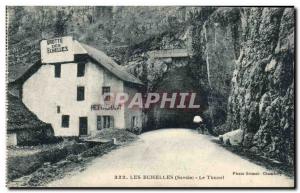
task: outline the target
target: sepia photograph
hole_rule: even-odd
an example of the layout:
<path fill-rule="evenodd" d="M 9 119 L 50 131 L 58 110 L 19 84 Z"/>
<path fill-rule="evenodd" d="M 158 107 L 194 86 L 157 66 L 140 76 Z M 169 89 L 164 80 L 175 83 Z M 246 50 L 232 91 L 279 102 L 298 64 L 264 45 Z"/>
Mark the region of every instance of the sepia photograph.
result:
<path fill-rule="evenodd" d="M 16 6 L 6 6 L 6 129 L 6 185 L 9 189 L 22 188 L 277 188 L 294 189 L 296 183 L 295 88 L 295 57 L 296 9 L 292 6 L 66 6 Z"/>

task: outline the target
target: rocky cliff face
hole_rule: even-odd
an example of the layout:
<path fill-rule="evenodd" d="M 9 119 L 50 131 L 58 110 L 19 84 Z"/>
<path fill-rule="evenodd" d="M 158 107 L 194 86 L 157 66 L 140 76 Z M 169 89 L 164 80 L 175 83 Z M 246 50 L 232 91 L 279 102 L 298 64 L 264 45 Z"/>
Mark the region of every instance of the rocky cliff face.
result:
<path fill-rule="evenodd" d="M 189 92 L 197 93 L 196 96 L 196 104 L 201 104 L 203 107 L 202 92 L 200 92 L 198 84 L 191 75 L 191 59 L 189 56 L 185 57 L 174 57 L 152 58 L 150 52 L 153 51 L 158 51 L 174 49 L 180 49 L 188 52 L 188 36 L 189 30 L 179 27 L 177 32 L 169 32 L 161 34 L 146 41 L 127 50 L 127 53 L 130 53 L 128 58 L 124 60 L 124 65 L 128 71 L 141 79 L 146 85 L 146 92 L 166 93 Z M 172 109 L 166 108 L 162 109 L 158 104 L 149 109 L 145 109 L 148 121 L 144 130 L 159 128 L 174 127 L 193 127 L 192 122 L 194 115 L 199 114 L 199 109 L 188 110 L 186 109 Z"/>
<path fill-rule="evenodd" d="M 200 86 L 206 90 L 208 106 L 206 113 L 215 134 L 222 134 L 230 130 L 242 129 L 244 133 L 241 145 L 252 151 L 277 160 L 291 164 L 293 162 L 294 134 L 294 14 L 294 8 L 215 8 L 197 11 L 195 17 L 191 17 L 193 46 L 193 60 L 197 67 L 198 78 L 201 82 Z"/>
<path fill-rule="evenodd" d="M 227 100 L 230 94 L 231 86 L 231 80 L 236 59 L 237 59 L 240 53 L 240 43 L 241 25 L 240 8 L 221 8 L 215 9 L 211 8 L 206 10 L 200 10 L 195 17 L 191 17 L 192 25 L 193 23 L 191 37 L 193 41 L 192 47 L 193 53 L 193 64 L 200 67 L 196 72 L 200 75 L 198 78 L 201 82 L 200 86 L 206 93 L 208 108 L 205 114 L 210 123 L 209 127 L 213 127 L 213 133 L 218 134 L 223 133 L 228 130 L 221 125 L 225 123 L 226 119 L 228 100 Z"/>
<path fill-rule="evenodd" d="M 103 7 L 84 6 L 52 7 L 47 7 L 7 6 L 7 21 L 8 65 L 9 69 L 8 78 L 9 82 L 16 80 L 25 71 L 38 60 L 40 56 L 39 47 L 39 40 L 52 38 L 55 36 L 72 36 L 77 40 L 95 47 L 106 52 L 112 56 L 115 60 L 121 64 L 129 58 L 134 53 L 128 52 L 128 47 L 133 47 L 140 44 L 145 41 L 153 39 L 154 35 L 158 36 L 167 32 L 176 32 L 185 25 L 186 7 L 111 7 L 107 6 Z M 115 48 L 119 51 L 114 53 Z"/>
<path fill-rule="evenodd" d="M 235 65 L 232 80 L 232 86 L 229 98 L 227 122 L 227 127 L 233 129 L 240 129 L 244 130 L 243 146 L 244 146 L 255 152 L 280 161 L 293 162 L 294 134 L 294 29 L 294 10 L 291 8 L 246 8 L 240 10 L 241 18 L 241 44 L 240 53 Z"/>

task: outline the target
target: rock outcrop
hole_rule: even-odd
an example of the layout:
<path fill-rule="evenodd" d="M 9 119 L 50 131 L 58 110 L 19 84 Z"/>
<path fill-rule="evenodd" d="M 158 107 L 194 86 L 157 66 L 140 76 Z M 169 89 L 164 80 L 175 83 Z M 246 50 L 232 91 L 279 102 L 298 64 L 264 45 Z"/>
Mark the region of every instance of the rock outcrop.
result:
<path fill-rule="evenodd" d="M 231 86 L 231 82 L 235 61 L 238 57 L 240 52 L 240 43 L 241 25 L 240 8 L 225 8 L 211 9 L 213 8 L 206 10 L 200 10 L 200 19 L 196 18 L 191 20 L 196 20 L 194 23 L 192 36 L 193 42 L 193 51 L 194 63 L 202 67 L 196 72 L 200 75 L 201 89 L 205 90 L 208 106 L 206 113 L 210 123 L 209 127 L 213 127 L 214 134 L 222 134 L 226 131 L 226 128 L 220 126 L 225 123 L 226 119 L 228 100 L 227 100 L 230 94 Z M 201 13 L 203 11 L 207 13 Z M 197 22 L 199 20 L 203 22 Z"/>
<path fill-rule="evenodd" d="M 239 57 L 236 62 L 232 80 L 232 87 L 229 99 L 227 122 L 227 127 L 233 129 L 240 129 L 244 130 L 244 136 L 242 145 L 254 152 L 263 154 L 264 156 L 288 163 L 293 163 L 294 149 L 294 9 L 290 8 L 245 8 L 240 10 L 242 26 L 241 41 L 241 48 Z"/>
<path fill-rule="evenodd" d="M 152 38 L 134 47 L 127 51 L 131 53 L 125 64 L 126 69 L 133 74 L 141 79 L 147 85 L 146 92 L 167 93 L 177 93 L 181 92 L 192 93 L 190 92 L 196 93 L 196 104 L 201 104 L 203 107 L 201 96 L 197 82 L 191 75 L 191 59 L 188 52 L 188 47 L 187 43 L 189 30 L 177 28 L 180 29 L 175 33 L 164 33 L 157 37 Z M 194 109 L 190 110 L 186 109 L 178 109 L 160 108 L 158 104 L 150 108 L 145 110 L 147 117 L 147 122 L 144 130 L 150 129 L 172 127 L 194 127 L 192 120 L 194 115 L 199 114 L 199 109 Z M 154 57 L 153 52 L 160 54 L 170 52 L 169 51 L 173 53 L 166 56 L 162 57 Z M 182 54 L 182 52 L 184 56 L 177 57 Z M 175 53 L 176 49 L 179 53 Z"/>
<path fill-rule="evenodd" d="M 214 134 L 223 134 L 230 131 L 239 129 L 243 131 L 243 139 L 240 145 L 252 151 L 288 164 L 292 164 L 294 156 L 294 35 L 294 8 L 265 8 L 221 8 L 201 9 L 191 18 L 192 22 L 193 56 L 196 72 L 201 83 L 199 89 L 206 90 L 208 107 L 206 114 L 208 114 Z"/>

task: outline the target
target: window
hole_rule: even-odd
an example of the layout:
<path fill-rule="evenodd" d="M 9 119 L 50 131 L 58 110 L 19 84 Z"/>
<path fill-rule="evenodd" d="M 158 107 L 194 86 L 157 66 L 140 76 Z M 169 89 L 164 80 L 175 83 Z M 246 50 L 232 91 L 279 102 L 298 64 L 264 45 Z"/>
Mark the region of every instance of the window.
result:
<path fill-rule="evenodd" d="M 104 95 L 106 93 L 110 93 L 110 87 L 102 87 L 102 95 Z M 110 96 L 106 96 L 104 99 L 104 101 L 110 101 Z"/>
<path fill-rule="evenodd" d="M 61 76 L 61 64 L 57 64 L 53 65 L 55 66 L 55 78 L 60 78 Z"/>
<path fill-rule="evenodd" d="M 61 127 L 62 126 L 64 128 L 68 128 L 69 126 L 69 115 L 62 115 Z"/>
<path fill-rule="evenodd" d="M 85 63 L 78 63 L 77 66 L 77 77 L 83 77 L 85 73 Z"/>
<path fill-rule="evenodd" d="M 105 129 L 109 128 L 113 128 L 114 126 L 114 117 L 112 116 L 97 116 L 97 123 L 96 121 L 97 126 L 97 130 Z"/>
<path fill-rule="evenodd" d="M 83 101 L 85 97 L 84 91 L 84 87 L 82 86 L 78 86 L 77 89 L 77 101 Z"/>
<path fill-rule="evenodd" d="M 60 106 L 57 106 L 57 112 L 59 115 L 60 111 Z"/>
<path fill-rule="evenodd" d="M 113 128 L 114 126 L 114 121 L 112 116 L 103 116 L 103 128 Z"/>
<path fill-rule="evenodd" d="M 103 127 L 102 128 L 101 116 L 97 116 L 97 130 L 101 130 Z"/>

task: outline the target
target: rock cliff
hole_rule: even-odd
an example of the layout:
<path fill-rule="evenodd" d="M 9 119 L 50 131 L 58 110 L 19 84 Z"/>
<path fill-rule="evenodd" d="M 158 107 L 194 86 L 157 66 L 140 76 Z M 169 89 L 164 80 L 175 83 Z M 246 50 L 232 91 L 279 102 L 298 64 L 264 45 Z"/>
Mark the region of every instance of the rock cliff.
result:
<path fill-rule="evenodd" d="M 293 163 L 294 133 L 294 9 L 290 8 L 246 8 L 240 10 L 241 18 L 241 45 L 239 57 L 235 61 L 231 91 L 228 101 L 227 127 L 231 129 L 240 129 L 244 130 L 244 136 L 242 145 L 257 153 L 261 153 L 265 156 L 289 163 Z"/>
<path fill-rule="evenodd" d="M 198 17 L 194 17 L 192 39 L 193 37 L 193 52 L 196 63 L 203 68 L 196 72 L 200 75 L 208 96 L 208 108 L 207 112 L 210 116 L 214 133 L 222 134 L 228 131 L 240 129 L 244 132 L 241 145 L 252 151 L 285 163 L 292 164 L 294 156 L 294 53 L 294 32 L 295 28 L 293 8 L 218 8 L 206 14 L 207 10 L 201 10 L 197 13 Z"/>

